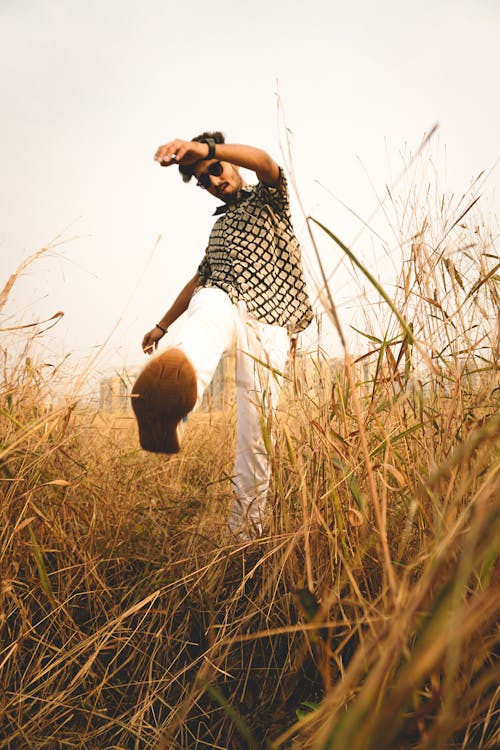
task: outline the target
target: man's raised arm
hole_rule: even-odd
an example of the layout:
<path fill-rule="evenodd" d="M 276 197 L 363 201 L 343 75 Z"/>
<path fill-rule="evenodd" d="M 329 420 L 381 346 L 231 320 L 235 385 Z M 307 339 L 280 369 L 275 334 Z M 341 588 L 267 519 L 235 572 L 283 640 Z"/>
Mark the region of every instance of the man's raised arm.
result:
<path fill-rule="evenodd" d="M 260 181 L 269 186 L 276 186 L 279 180 L 280 170 L 278 165 L 267 152 L 252 146 L 237 144 L 216 143 L 213 159 L 223 161 L 254 171 Z M 158 148 L 154 158 L 163 166 L 170 166 L 174 164 L 190 166 L 198 161 L 209 158 L 210 148 L 205 142 L 187 141 L 176 139 Z"/>

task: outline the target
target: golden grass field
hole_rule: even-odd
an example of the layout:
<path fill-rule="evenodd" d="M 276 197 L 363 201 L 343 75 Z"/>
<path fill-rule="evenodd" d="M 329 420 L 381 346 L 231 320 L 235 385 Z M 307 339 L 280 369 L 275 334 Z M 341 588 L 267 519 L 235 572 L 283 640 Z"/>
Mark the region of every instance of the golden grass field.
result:
<path fill-rule="evenodd" d="M 61 403 L 52 396 L 56 378 L 32 356 L 29 332 L 23 353 L 13 360 L 4 339 L 0 463 L 0 749 L 107 750 L 171 749 L 420 750 L 500 747 L 500 463 L 498 258 L 491 235 L 477 227 L 469 212 L 445 221 L 441 230 L 428 225 L 401 243 L 403 257 L 397 294 L 387 299 L 387 335 L 379 337 L 367 325 L 365 351 L 346 355 L 342 367 L 332 368 L 321 352 L 298 359 L 288 379 L 270 447 L 274 469 L 267 530 L 258 542 L 237 544 L 226 537 L 225 522 L 230 506 L 234 417 L 231 409 L 196 415 L 189 421 L 182 453 L 168 459 L 140 451 L 132 413 L 108 414 L 80 406 L 77 392 Z M 6 287 L 0 301 L 4 306 L 11 287 Z"/>

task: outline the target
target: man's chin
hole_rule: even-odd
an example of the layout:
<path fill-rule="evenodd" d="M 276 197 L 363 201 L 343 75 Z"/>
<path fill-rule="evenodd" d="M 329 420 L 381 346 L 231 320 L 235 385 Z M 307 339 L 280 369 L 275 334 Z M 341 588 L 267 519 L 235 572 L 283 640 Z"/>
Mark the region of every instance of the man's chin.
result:
<path fill-rule="evenodd" d="M 230 188 L 223 191 L 219 191 L 217 192 L 217 196 L 223 201 L 227 203 L 231 202 L 235 199 L 237 192 L 235 189 Z"/>

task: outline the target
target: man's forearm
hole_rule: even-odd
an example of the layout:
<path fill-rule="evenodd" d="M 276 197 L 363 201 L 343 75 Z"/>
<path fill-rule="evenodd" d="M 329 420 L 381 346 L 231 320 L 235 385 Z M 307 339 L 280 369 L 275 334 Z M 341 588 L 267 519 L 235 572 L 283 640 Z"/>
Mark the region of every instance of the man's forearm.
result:
<path fill-rule="evenodd" d="M 166 330 L 185 312 L 188 306 L 194 292 L 201 284 L 199 277 L 197 273 L 186 285 L 179 294 L 169 309 L 162 318 L 158 321 L 160 326 Z"/>
<path fill-rule="evenodd" d="M 252 146 L 237 144 L 228 144 L 224 143 L 215 145 L 215 157 L 219 160 L 228 162 L 238 166 L 252 170 L 263 183 L 273 185 L 277 183 L 279 178 L 279 167 L 267 152 Z"/>

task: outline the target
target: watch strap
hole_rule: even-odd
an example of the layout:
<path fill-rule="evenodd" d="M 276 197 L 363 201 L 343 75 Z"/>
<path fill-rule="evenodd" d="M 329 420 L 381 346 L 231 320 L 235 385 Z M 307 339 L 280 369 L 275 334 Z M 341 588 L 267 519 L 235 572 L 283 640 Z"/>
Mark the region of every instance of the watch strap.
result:
<path fill-rule="evenodd" d="M 207 138 L 199 141 L 202 143 L 204 143 L 209 146 L 207 147 L 209 148 L 208 155 L 203 159 L 205 160 L 214 159 L 215 157 L 215 149 L 216 143 L 214 139 L 212 138 Z"/>

